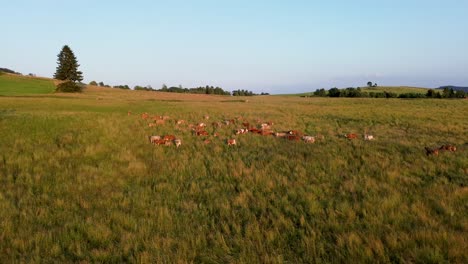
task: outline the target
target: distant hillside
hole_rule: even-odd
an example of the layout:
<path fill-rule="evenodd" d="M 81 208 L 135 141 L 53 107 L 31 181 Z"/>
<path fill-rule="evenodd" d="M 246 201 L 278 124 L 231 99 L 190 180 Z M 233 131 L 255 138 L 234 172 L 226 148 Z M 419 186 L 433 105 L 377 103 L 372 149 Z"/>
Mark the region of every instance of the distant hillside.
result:
<path fill-rule="evenodd" d="M 468 87 L 454 86 L 442 86 L 438 88 L 436 88 L 442 90 L 446 88 L 450 88 L 454 90 L 455 91 L 465 91 L 463 92 L 468 93 Z"/>
<path fill-rule="evenodd" d="M 54 81 L 52 79 L 32 77 L 28 76 L 17 75 L 4 73 L 5 74 L 0 74 L 0 95 L 6 96 L 10 96 L 32 94 L 44 94 L 53 93 L 55 89 Z"/>
<path fill-rule="evenodd" d="M 19 73 L 7 68 L 0 68 L 0 73 L 4 73 L 17 74 L 21 74 Z"/>

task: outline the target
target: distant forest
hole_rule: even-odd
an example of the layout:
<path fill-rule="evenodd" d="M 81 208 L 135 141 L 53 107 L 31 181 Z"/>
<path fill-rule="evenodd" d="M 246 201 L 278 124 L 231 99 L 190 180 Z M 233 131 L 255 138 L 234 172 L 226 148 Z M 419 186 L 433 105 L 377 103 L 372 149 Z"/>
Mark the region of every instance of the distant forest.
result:
<path fill-rule="evenodd" d="M 247 90 L 236 90 L 231 93 L 231 92 L 225 90 L 220 87 L 216 87 L 208 85 L 204 87 L 203 86 L 192 88 L 185 88 L 180 85 L 177 87 L 174 86 L 170 87 L 163 85 L 161 89 L 153 89 L 150 85 L 146 86 L 140 86 L 138 85 L 133 88 L 133 90 L 146 91 L 152 91 L 167 92 L 178 93 L 201 94 L 207 94 L 233 96 L 246 96 L 265 95 L 269 95 L 269 93 L 265 93 L 257 94 Z M 131 88 L 127 85 L 119 85 L 113 86 L 107 85 L 102 82 L 97 83 L 96 81 L 93 81 L 88 84 L 104 87 L 109 87 L 121 89 L 125 89 L 130 90 Z"/>
<path fill-rule="evenodd" d="M 403 93 L 399 94 L 391 92 L 383 91 L 385 92 L 368 92 L 364 91 L 360 88 L 355 88 L 352 87 L 344 89 L 332 88 L 330 90 L 320 89 L 315 91 L 311 96 L 318 97 L 358 97 L 381 98 L 464 98 L 468 95 L 464 91 L 460 90 L 456 91 L 452 88 L 446 87 L 440 92 L 437 90 L 429 89 L 426 94 L 420 93 Z"/>

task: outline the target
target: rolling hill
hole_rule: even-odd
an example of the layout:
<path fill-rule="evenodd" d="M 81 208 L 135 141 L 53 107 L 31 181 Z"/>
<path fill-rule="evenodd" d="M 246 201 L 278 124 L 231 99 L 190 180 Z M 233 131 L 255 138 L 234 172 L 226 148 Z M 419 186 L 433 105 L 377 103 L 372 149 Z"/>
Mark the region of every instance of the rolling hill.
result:
<path fill-rule="evenodd" d="M 3 73 L 0 76 L 0 96 L 12 96 L 34 94 L 46 94 L 53 93 L 55 89 L 54 81 L 51 79 L 18 75 Z"/>

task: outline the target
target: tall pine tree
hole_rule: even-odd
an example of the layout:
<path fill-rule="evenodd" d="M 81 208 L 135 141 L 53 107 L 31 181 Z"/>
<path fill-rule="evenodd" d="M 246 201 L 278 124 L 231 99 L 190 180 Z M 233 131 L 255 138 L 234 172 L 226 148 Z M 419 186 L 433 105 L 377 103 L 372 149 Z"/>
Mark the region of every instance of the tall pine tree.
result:
<path fill-rule="evenodd" d="M 54 77 L 56 79 L 63 80 L 67 80 L 75 82 L 79 82 L 83 80 L 82 72 L 78 70 L 79 65 L 75 56 L 73 52 L 68 45 L 64 45 L 62 49 L 58 56 L 58 62 L 57 60 L 58 65 Z"/>

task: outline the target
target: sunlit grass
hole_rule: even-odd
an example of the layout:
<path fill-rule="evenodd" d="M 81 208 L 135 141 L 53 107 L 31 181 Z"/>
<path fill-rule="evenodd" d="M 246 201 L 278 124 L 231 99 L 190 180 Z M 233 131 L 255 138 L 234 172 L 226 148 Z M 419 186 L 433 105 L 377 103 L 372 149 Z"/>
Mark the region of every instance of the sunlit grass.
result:
<path fill-rule="evenodd" d="M 137 262 L 150 263 L 175 262 L 242 263 L 288 262 L 293 263 L 316 262 L 440 262 L 463 263 L 467 261 L 468 142 L 466 137 L 468 104 L 463 100 L 338 99 L 255 96 L 246 101 L 226 102 L 230 97 L 127 91 L 91 87 L 82 94 L 31 98 L 0 97 L 0 262 Z M 193 136 L 186 125 L 176 128 L 173 122 L 151 129 L 138 115 L 144 112 L 185 120 L 189 123 L 221 121 L 241 116 L 253 124 L 256 120 L 273 121 L 275 130 L 297 129 L 311 135 L 322 134 L 324 138 L 313 145 L 248 134 L 236 136 L 240 145 L 228 148 L 223 141 L 232 135 L 233 126 L 218 129 L 220 136 L 207 145 L 199 138 Z M 182 147 L 155 147 L 149 144 L 147 135 L 173 134 L 183 139 Z M 446 143 L 457 145 L 459 151 L 434 157 L 425 155 L 424 146 L 436 147 Z M 341 136 L 345 133 L 362 134 L 366 131 L 376 137 L 374 142 L 350 141 Z"/>

